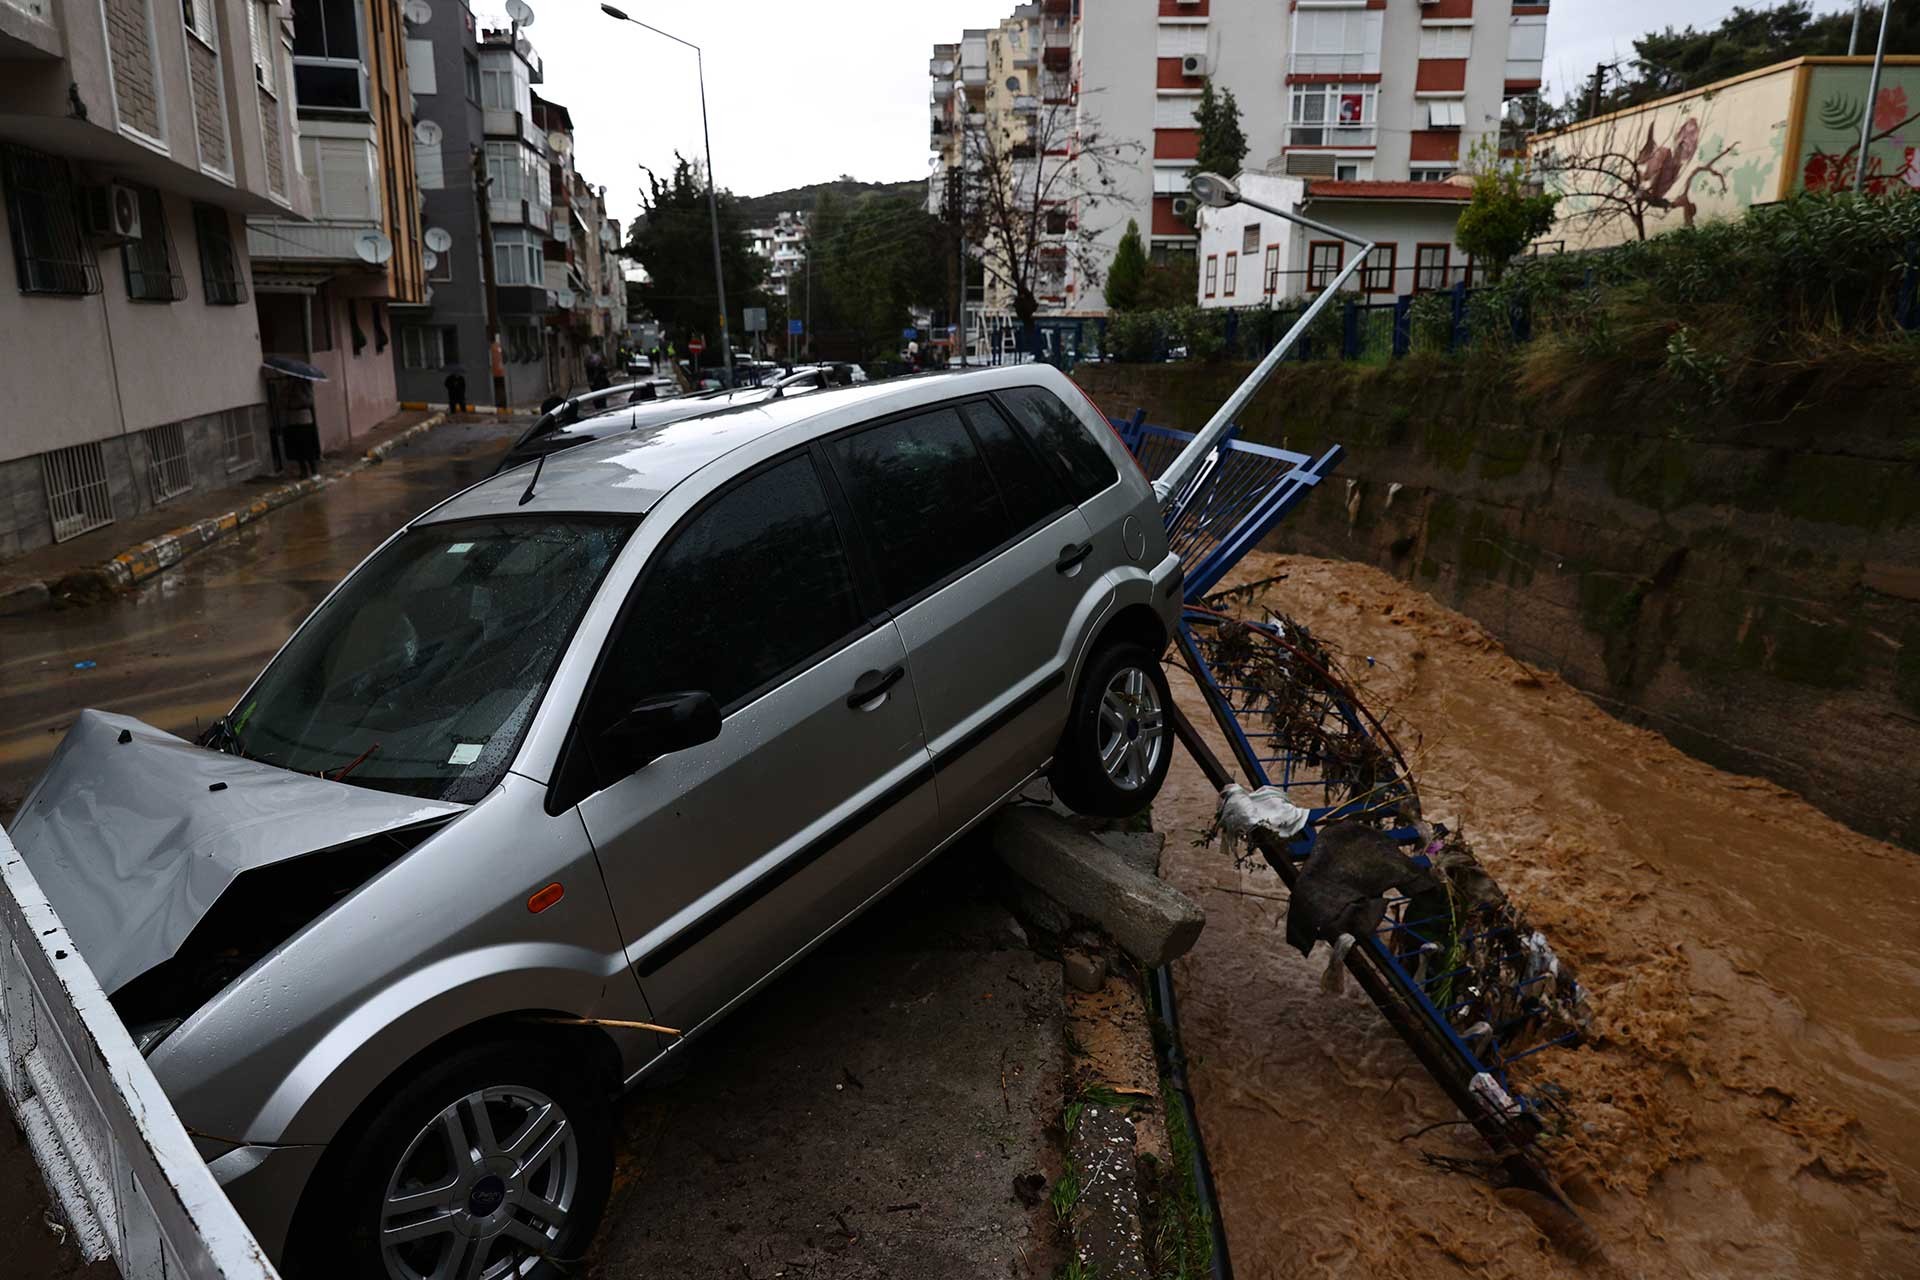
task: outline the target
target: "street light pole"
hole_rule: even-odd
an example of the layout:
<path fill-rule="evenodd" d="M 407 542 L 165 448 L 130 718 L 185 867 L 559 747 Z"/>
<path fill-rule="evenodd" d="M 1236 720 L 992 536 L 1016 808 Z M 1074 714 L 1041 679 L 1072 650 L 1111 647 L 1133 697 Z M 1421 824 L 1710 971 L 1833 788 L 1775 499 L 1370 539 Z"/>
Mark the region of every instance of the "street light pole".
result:
<path fill-rule="evenodd" d="M 1884 64 L 1887 35 L 1893 0 L 1883 0 L 1881 22 L 1861 128 L 1861 139 L 1855 163 L 1854 193 L 1858 195 L 1863 192 L 1875 118 L 1875 107 Z"/>
<path fill-rule="evenodd" d="M 700 46 L 632 17 L 617 7 L 604 3 L 599 7 L 610 17 L 633 24 L 691 49 L 695 52 L 702 118 L 703 140 L 708 181 L 707 199 L 709 206 L 713 260 L 720 326 L 720 338 L 727 383 L 730 387 L 734 380 L 716 193 L 704 83 L 703 53 Z"/>

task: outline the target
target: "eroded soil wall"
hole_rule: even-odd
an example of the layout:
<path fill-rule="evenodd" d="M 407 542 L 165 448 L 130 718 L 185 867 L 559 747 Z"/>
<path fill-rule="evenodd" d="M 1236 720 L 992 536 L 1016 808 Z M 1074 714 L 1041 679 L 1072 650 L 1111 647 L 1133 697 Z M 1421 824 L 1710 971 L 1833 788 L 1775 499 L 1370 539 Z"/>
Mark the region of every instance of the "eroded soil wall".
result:
<path fill-rule="evenodd" d="M 1241 424 L 1245 439 L 1316 453 L 1337 442 L 1349 451 L 1331 481 L 1283 523 L 1270 547 L 1369 562 L 1417 585 L 1487 626 L 1517 657 L 1553 669 L 1620 718 L 1655 729 L 1684 750 L 1718 766 L 1779 781 L 1852 826 L 1920 850 L 1920 559 L 1920 432 L 1911 377 L 1800 369 L 1711 406 L 1679 406 L 1654 389 L 1600 379 L 1523 393 L 1513 370 L 1410 361 L 1385 369 L 1327 364 L 1286 367 L 1263 390 Z M 1192 431 L 1246 374 L 1245 365 L 1084 365 L 1075 375 L 1108 412 Z"/>

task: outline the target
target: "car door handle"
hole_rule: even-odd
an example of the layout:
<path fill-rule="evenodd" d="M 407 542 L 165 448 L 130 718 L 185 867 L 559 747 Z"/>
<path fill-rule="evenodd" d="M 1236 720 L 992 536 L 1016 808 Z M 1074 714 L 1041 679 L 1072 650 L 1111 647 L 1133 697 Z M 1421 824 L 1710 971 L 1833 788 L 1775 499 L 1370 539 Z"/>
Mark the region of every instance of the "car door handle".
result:
<path fill-rule="evenodd" d="M 854 709 L 867 709 L 904 677 L 906 671 L 904 665 L 897 665 L 885 672 L 870 670 L 861 675 L 846 700 L 847 707 Z"/>
<path fill-rule="evenodd" d="M 1054 565 L 1056 571 L 1062 574 L 1069 574 L 1084 562 L 1091 554 L 1093 550 L 1092 540 L 1076 545 L 1070 544 L 1062 549 Z"/>

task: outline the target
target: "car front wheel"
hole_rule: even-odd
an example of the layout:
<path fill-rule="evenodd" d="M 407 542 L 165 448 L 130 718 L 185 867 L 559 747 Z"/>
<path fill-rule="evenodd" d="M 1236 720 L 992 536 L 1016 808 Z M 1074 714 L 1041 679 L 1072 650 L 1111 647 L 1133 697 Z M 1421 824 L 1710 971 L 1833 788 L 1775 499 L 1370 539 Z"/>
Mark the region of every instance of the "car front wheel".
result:
<path fill-rule="evenodd" d="M 517 1042 L 473 1046 L 424 1071 L 394 1092 L 359 1130 L 325 1182 L 288 1259 L 299 1275 L 337 1275 L 405 1280 L 539 1280 L 571 1273 L 592 1239 L 608 1195 L 611 1176 L 611 1108 L 604 1091 L 567 1059 L 545 1045 Z"/>
<path fill-rule="evenodd" d="M 1156 796 L 1166 776 L 1172 755 L 1172 737 L 1167 713 L 1172 701 L 1169 688 L 1156 654 L 1144 645 L 1123 641 L 1103 647 L 1089 661 L 1075 692 L 1070 718 L 1055 759 L 1052 778 L 1057 796 L 1073 810 L 1094 817 L 1125 817 L 1144 809 Z"/>

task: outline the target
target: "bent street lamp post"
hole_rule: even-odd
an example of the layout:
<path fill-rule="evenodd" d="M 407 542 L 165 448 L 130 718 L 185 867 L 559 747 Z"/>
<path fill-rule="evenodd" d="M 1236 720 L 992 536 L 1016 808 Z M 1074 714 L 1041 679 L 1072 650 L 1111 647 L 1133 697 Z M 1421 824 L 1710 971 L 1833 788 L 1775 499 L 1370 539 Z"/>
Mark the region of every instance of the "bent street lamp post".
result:
<path fill-rule="evenodd" d="M 707 195 L 710 217 L 713 260 L 720 325 L 720 342 L 726 374 L 726 382 L 730 387 L 734 383 L 730 336 L 729 332 L 714 174 L 704 84 L 704 67 L 702 50 L 698 45 L 634 18 L 615 6 L 602 3 L 600 8 L 609 17 L 635 25 L 689 48 L 695 52 L 699 87 L 708 188 Z"/>
<path fill-rule="evenodd" d="M 1355 273 L 1363 268 L 1375 245 L 1338 228 L 1246 197 L 1231 180 L 1208 172 L 1194 176 L 1189 187 L 1194 197 L 1210 207 L 1223 208 L 1240 203 L 1358 247 L 1358 252 L 1323 289 L 1273 349 L 1264 358 L 1153 483 L 1156 498 L 1163 503 L 1182 492 L 1197 469 L 1227 434 L 1233 423 L 1314 320 Z"/>
<path fill-rule="evenodd" d="M 1883 0 L 1881 21 L 1863 116 L 1858 154 L 1856 159 L 1853 189 L 1855 196 L 1864 192 L 1875 117 L 1875 110 L 1885 59 L 1889 21 L 1893 0 Z"/>

